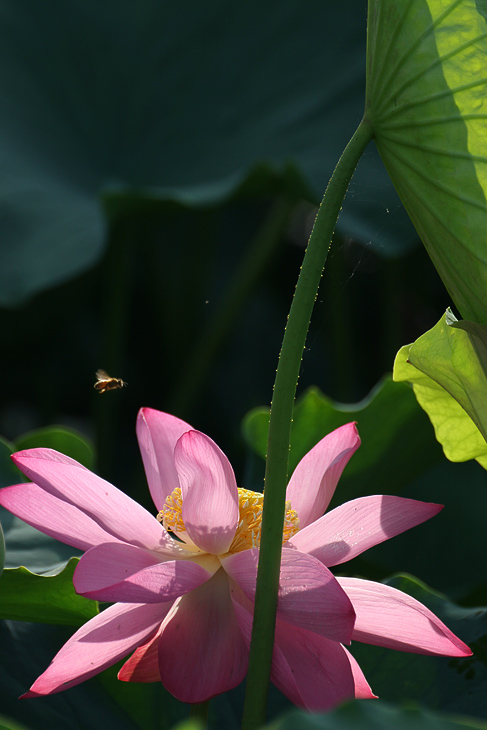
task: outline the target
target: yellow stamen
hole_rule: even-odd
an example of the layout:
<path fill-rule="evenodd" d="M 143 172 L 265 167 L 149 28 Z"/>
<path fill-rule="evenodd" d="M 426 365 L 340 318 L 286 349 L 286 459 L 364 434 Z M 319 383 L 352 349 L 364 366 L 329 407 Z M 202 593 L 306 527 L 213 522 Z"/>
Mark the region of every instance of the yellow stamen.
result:
<path fill-rule="evenodd" d="M 166 499 L 162 509 L 157 516 L 157 520 L 162 523 L 164 527 L 167 531 L 178 532 L 184 532 L 185 528 L 182 516 L 182 498 L 181 489 L 177 486 L 173 491 Z"/>
<path fill-rule="evenodd" d="M 239 502 L 239 521 L 233 541 L 228 552 L 233 553 L 260 546 L 261 524 L 262 518 L 263 494 L 240 488 L 238 492 Z M 186 532 L 182 516 L 182 497 L 180 488 L 176 488 L 166 499 L 162 509 L 156 517 L 163 525 L 166 530 L 178 533 Z M 285 514 L 283 530 L 283 544 L 299 531 L 299 518 L 295 510 L 291 509 L 291 504 L 288 500 L 285 505 Z"/>

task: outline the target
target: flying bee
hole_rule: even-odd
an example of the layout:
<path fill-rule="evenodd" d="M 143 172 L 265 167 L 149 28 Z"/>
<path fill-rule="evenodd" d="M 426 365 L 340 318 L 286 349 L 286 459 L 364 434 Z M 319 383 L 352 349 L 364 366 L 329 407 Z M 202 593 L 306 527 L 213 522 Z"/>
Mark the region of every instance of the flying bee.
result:
<path fill-rule="evenodd" d="M 100 369 L 95 372 L 96 374 L 97 381 L 94 385 L 94 388 L 100 393 L 116 389 L 120 389 L 128 385 L 121 379 L 113 378 L 107 374 L 104 370 Z"/>

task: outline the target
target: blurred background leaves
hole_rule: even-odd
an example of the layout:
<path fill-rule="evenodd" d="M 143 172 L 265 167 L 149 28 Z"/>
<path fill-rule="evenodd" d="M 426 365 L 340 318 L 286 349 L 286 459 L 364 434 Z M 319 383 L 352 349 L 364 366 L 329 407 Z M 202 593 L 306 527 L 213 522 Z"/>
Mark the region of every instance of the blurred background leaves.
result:
<path fill-rule="evenodd" d="M 251 2 L 241 6 L 214 0 L 210 3 L 106 2 L 7 0 L 0 5 L 0 55 L 3 72 L 0 82 L 0 141 L 3 157 L 0 180 L 0 324 L 4 342 L 0 391 L 0 432 L 11 439 L 31 429 L 56 422 L 77 427 L 96 439 L 100 472 L 113 479 L 126 474 L 135 460 L 131 430 L 138 407 L 148 405 L 174 412 L 215 437 L 239 463 L 238 424 L 249 407 L 269 402 L 276 360 L 286 315 L 314 212 L 338 157 L 362 116 L 365 88 L 366 0 L 339 3 Z M 432 324 L 451 301 L 425 255 L 372 144 L 361 161 L 343 208 L 329 264 L 329 278 L 318 299 L 300 384 L 317 384 L 340 400 L 359 400 L 390 367 L 396 350 Z M 100 367 L 130 383 L 125 392 L 100 396 L 92 391 L 95 370 Z M 230 302 L 225 286 L 246 260 L 248 275 Z M 231 309 L 233 320 L 222 325 L 222 313 Z M 127 441 L 114 455 L 118 439 Z"/>
<path fill-rule="evenodd" d="M 284 193 L 318 203 L 333 167 L 363 109 L 365 2 L 356 0 L 346 22 L 338 3 L 319 10 L 313 3 L 298 7 L 294 2 L 240 5 L 214 1 L 205 5 L 189 0 L 177 5 L 147 0 L 136 4 L 111 0 L 102 3 L 58 0 L 47 4 L 24 0 L 1 4 L 3 84 L 2 142 L 6 154 L 3 191 L 9 214 L 4 224 L 14 245 L 2 251 L 2 304 L 18 303 L 35 293 L 78 274 L 99 261 L 107 245 L 107 228 L 130 211 L 162 210 L 171 207 L 213 207 L 236 197 Z M 387 205 L 398 206 L 389 190 L 371 212 L 357 201 L 343 217 L 343 230 L 350 234 L 354 224 L 364 241 L 372 237 L 366 223 Z M 331 29 L 324 43 L 322 35 L 324 25 Z"/>
<path fill-rule="evenodd" d="M 265 726 L 269 730 L 388 730 L 392 727 L 398 730 L 458 730 L 471 728 L 484 729 L 487 725 L 456 716 L 449 717 L 438 715 L 411 705 L 404 708 L 399 708 L 389 703 L 379 703 L 364 701 L 359 701 L 347 705 L 326 715 L 311 715 L 296 710 L 279 721 Z"/>

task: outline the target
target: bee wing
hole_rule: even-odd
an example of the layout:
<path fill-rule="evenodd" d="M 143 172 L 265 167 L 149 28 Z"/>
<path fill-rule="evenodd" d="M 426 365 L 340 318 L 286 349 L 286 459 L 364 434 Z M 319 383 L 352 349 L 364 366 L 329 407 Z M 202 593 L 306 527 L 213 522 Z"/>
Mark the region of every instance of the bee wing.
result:
<path fill-rule="evenodd" d="M 102 369 L 98 369 L 96 372 L 96 377 L 98 381 L 106 381 L 111 380 L 111 377 Z"/>

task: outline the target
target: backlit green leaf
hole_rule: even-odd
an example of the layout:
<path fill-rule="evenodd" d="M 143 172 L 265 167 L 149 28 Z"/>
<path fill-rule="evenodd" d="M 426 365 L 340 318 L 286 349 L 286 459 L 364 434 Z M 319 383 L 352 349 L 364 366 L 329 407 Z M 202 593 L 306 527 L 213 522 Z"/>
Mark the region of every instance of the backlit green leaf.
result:
<path fill-rule="evenodd" d="M 471 322 L 457 321 L 449 310 L 436 325 L 413 344 L 403 347 L 398 353 L 394 366 L 394 381 L 411 381 L 417 400 L 428 414 L 434 427 L 437 439 L 442 444 L 446 457 L 453 461 L 476 460 L 487 469 L 487 327 Z"/>
<path fill-rule="evenodd" d="M 487 209 L 485 192 L 487 187 L 487 28 L 485 3 L 472 0 L 404 0 L 398 3 L 387 0 L 369 0 L 366 116 L 372 125 L 378 149 L 397 190 L 438 271 L 463 317 L 478 322 L 487 322 Z"/>

